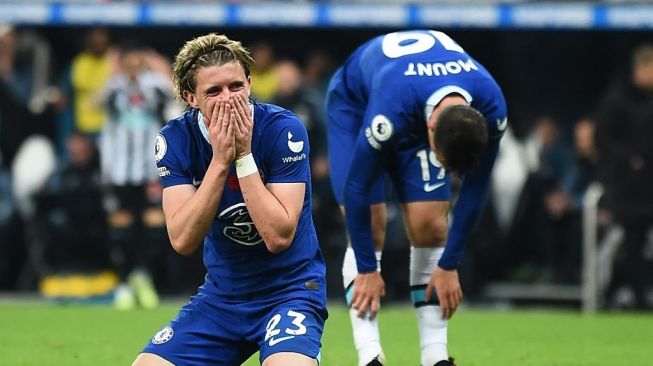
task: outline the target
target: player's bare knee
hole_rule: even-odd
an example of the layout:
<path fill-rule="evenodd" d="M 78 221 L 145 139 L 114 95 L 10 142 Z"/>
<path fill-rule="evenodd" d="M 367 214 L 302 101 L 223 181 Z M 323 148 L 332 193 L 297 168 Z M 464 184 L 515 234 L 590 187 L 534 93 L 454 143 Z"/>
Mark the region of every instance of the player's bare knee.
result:
<path fill-rule="evenodd" d="M 137 356 L 136 360 L 132 364 L 132 366 L 173 366 L 175 365 L 161 357 L 157 355 L 150 353 L 142 353 Z"/>
<path fill-rule="evenodd" d="M 443 246 L 446 241 L 448 225 L 446 219 L 447 218 L 427 218 L 414 220 L 408 224 L 408 235 L 413 246 L 419 248 L 425 248 Z"/>

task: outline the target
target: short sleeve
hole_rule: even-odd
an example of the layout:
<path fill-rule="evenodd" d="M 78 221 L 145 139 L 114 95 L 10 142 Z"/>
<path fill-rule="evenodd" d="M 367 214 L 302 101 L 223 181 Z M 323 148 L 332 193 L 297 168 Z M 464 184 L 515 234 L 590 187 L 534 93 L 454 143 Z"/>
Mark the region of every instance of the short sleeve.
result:
<path fill-rule="evenodd" d="M 183 136 L 176 134 L 174 130 L 166 126 L 161 131 L 156 137 L 155 148 L 155 160 L 157 167 L 159 177 L 164 188 L 171 186 L 185 184 L 192 184 L 192 176 L 188 168 L 189 164 L 183 164 L 189 161 L 188 153 L 183 153 L 188 150 L 183 147 L 188 145 L 188 141 L 184 141 Z"/>
<path fill-rule="evenodd" d="M 264 155 L 265 163 L 268 167 L 266 181 L 268 183 L 296 183 L 301 182 L 308 183 L 310 178 L 309 156 L 310 150 L 307 131 L 304 125 L 295 115 L 289 113 L 282 115 L 266 129 L 266 134 L 269 138 L 265 137 L 265 143 L 268 144 L 267 154 Z"/>

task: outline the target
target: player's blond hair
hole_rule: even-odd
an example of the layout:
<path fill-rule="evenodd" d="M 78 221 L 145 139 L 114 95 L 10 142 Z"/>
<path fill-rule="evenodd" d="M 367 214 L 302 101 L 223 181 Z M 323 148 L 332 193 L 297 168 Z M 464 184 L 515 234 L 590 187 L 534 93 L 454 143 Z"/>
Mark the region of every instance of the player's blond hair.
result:
<path fill-rule="evenodd" d="M 183 95 L 184 91 L 195 92 L 196 84 L 196 76 L 198 69 L 216 65 L 220 66 L 232 62 L 239 62 L 243 68 L 246 76 L 250 75 L 251 66 L 254 62 L 248 50 L 243 47 L 240 42 L 232 40 L 224 35 L 220 35 L 213 33 L 198 37 L 186 42 L 177 55 L 172 66 L 173 70 L 173 79 L 175 86 L 176 97 L 180 100 L 186 102 Z"/>

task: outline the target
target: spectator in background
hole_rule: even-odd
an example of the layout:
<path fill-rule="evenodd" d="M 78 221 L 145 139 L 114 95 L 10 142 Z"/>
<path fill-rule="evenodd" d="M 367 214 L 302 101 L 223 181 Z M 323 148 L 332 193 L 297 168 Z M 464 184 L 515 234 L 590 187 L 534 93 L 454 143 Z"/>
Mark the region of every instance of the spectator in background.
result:
<path fill-rule="evenodd" d="M 85 134 L 75 132 L 67 138 L 69 162 L 53 174 L 47 187 L 39 196 L 38 210 L 44 226 L 45 256 L 45 260 L 53 272 L 85 272 L 103 270 L 111 267 L 109 249 L 106 242 L 106 214 L 103 207 L 103 194 L 98 153 L 93 141 Z"/>
<path fill-rule="evenodd" d="M 2 157 L 0 155 L 0 238 L 3 238 L 0 242 L 0 290 L 14 289 L 20 268 L 25 256 L 24 250 L 22 230 L 22 224 L 18 217 L 12 192 L 11 177 L 9 173 L 9 169 L 3 167 Z"/>
<path fill-rule="evenodd" d="M 33 73 L 29 63 L 22 63 L 17 61 L 17 43 L 15 31 L 12 26 L 2 25 L 0 28 L 0 76 L 5 84 L 6 83 L 12 91 L 19 102 L 28 105 L 30 97 L 32 93 L 32 86 Z"/>
<path fill-rule="evenodd" d="M 610 88 L 601 102 L 597 113 L 596 140 L 599 155 L 600 179 L 604 186 L 606 206 L 614 216 L 614 221 L 623 226 L 625 234 L 624 243 L 621 247 L 614 265 L 614 276 L 606 294 L 609 302 L 620 287 L 627 286 L 634 292 L 636 308 L 650 307 L 645 298 L 646 287 L 650 285 L 651 269 L 651 262 L 644 257 L 644 250 L 648 231 L 653 224 L 653 191 L 651 187 L 653 177 L 653 44 L 645 44 L 635 49 L 632 56 L 632 66 L 630 78 L 619 82 Z"/>
<path fill-rule="evenodd" d="M 599 157 L 595 142 L 595 124 L 594 120 L 588 117 L 583 117 L 578 120 L 574 126 L 574 132 L 575 164 L 574 171 L 567 183 L 568 190 L 573 200 L 573 203 L 576 209 L 582 209 L 582 201 L 586 191 L 590 184 L 598 180 L 598 173 L 597 173 Z"/>
<path fill-rule="evenodd" d="M 269 102 L 276 92 L 279 83 L 276 66 L 275 51 L 272 45 L 266 42 L 261 42 L 256 44 L 252 48 L 252 58 L 254 59 L 254 63 L 251 72 L 252 79 L 256 81 L 252 85 L 252 92 L 253 96 L 265 102 Z"/>
<path fill-rule="evenodd" d="M 320 50 L 313 50 L 308 54 L 303 70 L 303 81 L 301 89 L 306 95 L 306 99 L 310 100 L 312 105 L 316 107 L 318 111 L 314 120 L 322 125 L 321 129 L 315 128 L 315 133 L 326 134 L 326 117 L 324 114 L 324 103 L 326 91 L 331 74 L 334 68 L 333 61 L 327 53 Z M 313 153 L 315 160 L 312 164 L 313 175 L 316 180 L 328 179 L 328 162 L 326 158 L 323 162 L 321 157 L 326 155 L 326 135 L 322 135 L 312 143 L 318 144 L 318 150 L 316 150 L 316 145 L 312 145 L 315 152 Z M 329 187 L 324 187 L 320 182 L 317 189 L 329 191 L 320 193 L 321 197 L 327 196 L 335 205 L 336 202 L 332 195 Z M 324 183 L 328 186 L 330 183 Z"/>
<path fill-rule="evenodd" d="M 75 125 L 74 129 L 84 133 L 90 134 L 94 137 L 98 137 L 105 119 L 104 111 L 100 101 L 100 95 L 107 81 L 116 68 L 116 53 L 111 48 L 108 30 L 104 28 L 91 28 L 85 36 L 85 48 L 73 59 L 70 72 L 71 73 L 72 93 Z"/>
<path fill-rule="evenodd" d="M 572 168 L 571 153 L 568 143 L 564 139 L 557 120 L 551 116 L 545 115 L 537 117 L 534 121 L 532 131 L 526 142 L 526 156 L 532 171 L 536 172 L 543 180 L 558 180 L 563 177 L 567 176 Z"/>
<path fill-rule="evenodd" d="M 276 92 L 270 102 L 292 111 L 302 120 L 309 134 L 311 150 L 311 168 L 314 192 L 322 194 L 324 190 L 330 190 L 328 179 L 328 164 L 326 152 L 326 127 L 323 113 L 321 96 L 305 86 L 300 67 L 293 61 L 282 61 L 276 66 L 278 83 Z M 318 208 L 321 203 L 314 201 L 314 208 Z"/>
<path fill-rule="evenodd" d="M 519 254 L 521 266 L 517 268 L 512 278 L 521 281 L 550 281 L 562 279 L 559 265 L 566 252 L 578 244 L 573 243 L 573 207 L 571 198 L 565 188 L 565 183 L 573 171 L 573 161 L 570 147 L 562 135 L 557 120 L 550 116 L 544 115 L 536 118 L 530 135 L 524 143 L 524 153 L 529 172 L 517 209 L 516 222 L 512 224 L 515 231 L 511 233 L 510 242 L 511 252 Z"/>
<path fill-rule="evenodd" d="M 171 97 L 170 81 L 162 74 L 150 71 L 143 49 L 132 45 L 123 47 L 120 54 L 120 72 L 112 76 L 108 81 L 101 99 L 106 109 L 107 120 L 104 124 L 101 137 L 102 172 L 110 191 L 109 224 L 110 228 L 109 237 L 114 247 L 119 248 L 121 254 L 120 277 L 129 279 L 129 285 L 120 286 L 116 295 L 116 306 L 121 309 L 134 306 L 133 293 L 143 307 L 152 308 L 158 305 L 158 297 L 149 277 L 146 260 L 153 255 L 152 250 L 162 247 L 157 239 L 165 236 L 165 224 L 159 204 L 161 195 L 156 167 L 150 158 L 157 134 L 164 120 L 164 110 Z"/>
<path fill-rule="evenodd" d="M 326 91 L 330 77 L 335 68 L 333 59 L 331 57 L 326 51 L 319 49 L 315 49 L 310 52 L 306 58 L 303 70 L 305 82 L 305 85 L 309 88 L 324 95 Z"/>
<path fill-rule="evenodd" d="M 10 165 L 16 151 L 25 138 L 33 134 L 41 134 L 51 138 L 54 130 L 52 121 L 54 117 L 51 106 L 58 101 L 50 98 L 44 90 L 48 87 L 47 82 L 49 71 L 49 47 L 39 36 L 32 32 L 26 31 L 18 31 L 10 26 L 0 26 L 0 93 L 2 97 L 0 103 L 0 146 L 5 164 Z M 44 70 L 42 62 L 47 63 Z M 15 117 L 17 122 L 12 122 Z"/>
<path fill-rule="evenodd" d="M 41 113 L 51 105 L 59 102 L 60 94 L 58 90 L 50 87 L 51 57 L 50 47 L 47 41 L 34 31 L 22 29 L 17 30 L 10 26 L 0 26 L 0 77 L 8 84 L 19 101 L 24 104 L 34 113 Z"/>
<path fill-rule="evenodd" d="M 35 33 L 23 30 L 17 30 L 10 26 L 0 24 L 0 186 L 0 283 L 0 287 L 5 288 L 21 287 L 32 290 L 32 276 L 18 276 L 26 255 L 27 228 L 26 221 L 32 220 L 33 216 L 33 188 L 41 188 L 40 184 L 48 177 L 47 169 L 55 167 L 47 165 L 54 160 L 49 156 L 27 154 L 34 146 L 47 148 L 48 140 L 51 136 L 54 123 L 50 101 L 41 90 L 46 90 L 49 72 L 49 48 L 46 42 Z M 44 135 L 48 138 L 39 137 L 35 139 L 36 143 L 24 148 L 24 142 L 34 135 Z M 16 158 L 23 150 L 20 165 L 20 174 L 16 174 Z M 46 167 L 41 171 L 36 171 L 32 159 L 38 159 L 39 168 Z M 18 178 L 20 185 L 15 184 Z M 19 198 L 15 192 L 21 193 Z"/>

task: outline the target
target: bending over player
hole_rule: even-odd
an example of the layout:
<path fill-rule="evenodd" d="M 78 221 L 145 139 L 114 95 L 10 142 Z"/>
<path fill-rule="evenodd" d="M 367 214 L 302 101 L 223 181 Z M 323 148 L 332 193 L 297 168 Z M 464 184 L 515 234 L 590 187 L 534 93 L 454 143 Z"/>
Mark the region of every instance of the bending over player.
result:
<path fill-rule="evenodd" d="M 329 125 L 329 158 L 334 192 L 345 213 L 351 247 L 347 250 L 343 265 L 343 276 L 360 365 L 382 365 L 384 361 L 376 317 L 385 285 L 380 273 L 381 250 L 385 236 L 386 213 L 383 180 L 384 172 L 388 173 L 400 200 L 408 236 L 411 242 L 410 276 L 411 298 L 418 314 L 422 366 L 438 366 L 453 365 L 447 350 L 447 321 L 455 312 L 462 298 L 457 269 L 463 254 L 463 245 L 482 209 L 488 189 L 490 175 L 499 147 L 499 141 L 507 124 L 507 112 L 502 92 L 487 70 L 469 55 L 445 33 L 428 30 L 414 30 L 387 34 L 375 38 L 360 46 L 334 75 L 329 86 L 326 107 Z M 453 224 L 448 232 L 447 216 L 451 194 L 449 172 L 455 172 L 464 177 L 459 198 L 453 212 Z"/>

